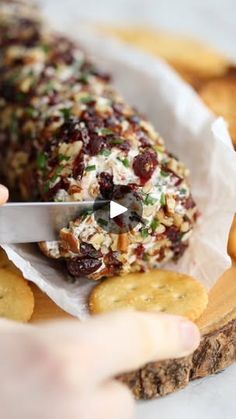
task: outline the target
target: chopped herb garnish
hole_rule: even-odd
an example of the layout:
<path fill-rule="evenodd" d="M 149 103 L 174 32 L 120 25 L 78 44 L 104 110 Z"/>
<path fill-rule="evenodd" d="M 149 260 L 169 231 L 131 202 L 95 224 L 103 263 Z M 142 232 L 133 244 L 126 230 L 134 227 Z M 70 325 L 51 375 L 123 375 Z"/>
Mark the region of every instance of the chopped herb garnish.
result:
<path fill-rule="evenodd" d="M 12 135 L 17 135 L 18 133 L 18 121 L 15 115 L 14 116 L 13 114 L 12 119 L 10 127 L 10 131 Z"/>
<path fill-rule="evenodd" d="M 112 140 L 111 143 L 113 145 L 115 145 L 122 144 L 124 140 L 120 138 L 116 138 Z"/>
<path fill-rule="evenodd" d="M 102 226 L 107 226 L 108 224 L 109 223 L 105 220 L 100 218 L 98 220 L 98 224 L 100 224 Z"/>
<path fill-rule="evenodd" d="M 88 95 L 86 96 L 84 96 L 80 98 L 80 102 L 84 104 L 88 104 L 94 102 L 94 98 L 92 96 Z"/>
<path fill-rule="evenodd" d="M 122 159 L 118 157 L 117 158 L 118 160 L 122 162 L 122 163 L 126 168 L 130 167 L 130 162 L 127 158 L 123 159 Z"/>
<path fill-rule="evenodd" d="M 183 195 L 185 195 L 187 193 L 187 189 L 183 188 L 180 189 L 180 194 Z"/>
<path fill-rule="evenodd" d="M 47 93 L 51 91 L 55 90 L 55 85 L 53 81 L 49 81 L 45 86 L 45 93 Z"/>
<path fill-rule="evenodd" d="M 167 157 L 163 159 L 162 158 L 162 163 L 163 165 L 167 165 L 169 163 L 170 159 Z"/>
<path fill-rule="evenodd" d="M 54 174 L 50 181 L 50 187 L 52 187 L 54 183 L 55 183 L 59 176 L 56 172 L 55 176 Z"/>
<path fill-rule="evenodd" d="M 68 120 L 71 116 L 71 108 L 64 108 L 60 110 L 63 115 L 65 120 Z"/>
<path fill-rule="evenodd" d="M 46 154 L 44 153 L 39 153 L 37 157 L 37 165 L 38 169 L 43 170 L 45 170 L 47 166 L 48 162 L 48 158 Z"/>
<path fill-rule="evenodd" d="M 162 206 L 165 206 L 166 204 L 166 197 L 165 193 L 162 193 L 161 195 L 160 202 Z"/>
<path fill-rule="evenodd" d="M 84 84 L 88 84 L 89 80 L 89 75 L 91 74 L 87 73 L 85 73 L 85 72 L 81 74 L 79 78 L 79 81 Z M 80 65 L 81 67 L 81 62 Z"/>
<path fill-rule="evenodd" d="M 160 174 L 161 174 L 162 177 L 168 177 L 169 175 L 169 173 L 165 171 L 161 170 Z"/>
<path fill-rule="evenodd" d="M 144 202 L 145 205 L 154 205 L 157 201 L 157 199 L 148 194 L 145 199 Z"/>
<path fill-rule="evenodd" d="M 8 83 L 13 84 L 19 80 L 21 76 L 21 72 L 19 72 L 18 70 L 14 72 L 7 81 L 7 85 Z"/>
<path fill-rule="evenodd" d="M 151 226 L 152 231 L 155 231 L 160 224 L 159 220 L 155 219 L 152 220 L 154 221 L 152 221 L 150 226 Z"/>
<path fill-rule="evenodd" d="M 50 180 L 50 184 L 53 185 L 56 181 L 62 172 L 64 168 L 62 167 L 58 167 L 55 172 L 55 173 Z"/>
<path fill-rule="evenodd" d="M 89 171 L 88 172 L 96 170 L 96 165 L 89 165 L 91 166 L 87 166 L 85 169 L 85 171 Z"/>
<path fill-rule="evenodd" d="M 106 157 L 107 157 L 111 154 L 111 150 L 106 149 L 102 149 L 104 150 L 101 150 L 100 154 Z"/>
<path fill-rule="evenodd" d="M 113 130 L 106 128 L 104 128 L 100 130 L 100 133 L 103 135 L 114 135 L 114 131 L 111 131 Z"/>
<path fill-rule="evenodd" d="M 23 92 L 18 92 L 15 97 L 16 97 L 16 101 L 19 102 L 21 102 L 25 100 L 26 96 Z"/>
<path fill-rule="evenodd" d="M 141 235 L 143 238 L 147 238 L 149 236 L 149 232 L 148 228 L 142 228 L 141 231 Z"/>
<path fill-rule="evenodd" d="M 35 118 L 33 117 L 37 117 L 38 113 L 38 111 L 32 107 L 29 107 L 25 109 L 26 114 L 29 116 Z"/>
<path fill-rule="evenodd" d="M 48 54 L 51 50 L 51 46 L 47 44 L 42 44 L 41 47 L 45 53 L 46 54 Z"/>
<path fill-rule="evenodd" d="M 164 148 L 163 148 L 160 146 L 154 146 L 155 151 L 160 153 L 163 154 L 164 152 Z"/>
<path fill-rule="evenodd" d="M 80 215 L 84 218 L 85 218 L 90 215 L 92 215 L 94 211 L 91 209 L 89 209 L 85 211 Z"/>
<path fill-rule="evenodd" d="M 49 192 L 51 185 L 50 181 L 47 181 L 44 187 L 44 192 L 47 193 Z"/>
<path fill-rule="evenodd" d="M 71 157 L 70 156 L 62 155 L 64 154 L 59 154 L 58 158 L 59 162 L 65 161 L 69 161 Z"/>

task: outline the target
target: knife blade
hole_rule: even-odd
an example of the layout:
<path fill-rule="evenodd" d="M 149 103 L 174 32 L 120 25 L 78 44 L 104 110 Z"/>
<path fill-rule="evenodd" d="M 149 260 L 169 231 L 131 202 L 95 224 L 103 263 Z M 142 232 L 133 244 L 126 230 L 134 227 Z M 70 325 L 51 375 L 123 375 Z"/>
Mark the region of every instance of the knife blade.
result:
<path fill-rule="evenodd" d="M 69 222 L 76 219 L 82 213 L 87 210 L 95 209 L 95 201 L 81 201 L 83 202 L 43 203 L 9 203 L 0 207 L 0 243 L 3 244 L 26 243 L 45 241 L 51 241 L 58 240 L 58 233 L 60 229 L 67 226 Z M 108 201 L 100 201 L 101 205 L 104 205 Z"/>

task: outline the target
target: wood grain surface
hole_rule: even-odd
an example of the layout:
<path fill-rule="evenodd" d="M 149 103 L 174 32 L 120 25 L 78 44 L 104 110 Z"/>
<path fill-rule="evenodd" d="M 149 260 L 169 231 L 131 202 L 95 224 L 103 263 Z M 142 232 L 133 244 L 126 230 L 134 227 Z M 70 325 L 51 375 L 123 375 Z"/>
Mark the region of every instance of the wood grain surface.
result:
<path fill-rule="evenodd" d="M 44 321 L 60 319 L 65 318 L 71 318 L 71 316 L 59 307 L 44 293 L 34 284 L 30 283 L 31 287 L 33 291 L 35 299 L 35 306 L 33 315 L 30 322 L 32 323 L 36 323 Z"/>

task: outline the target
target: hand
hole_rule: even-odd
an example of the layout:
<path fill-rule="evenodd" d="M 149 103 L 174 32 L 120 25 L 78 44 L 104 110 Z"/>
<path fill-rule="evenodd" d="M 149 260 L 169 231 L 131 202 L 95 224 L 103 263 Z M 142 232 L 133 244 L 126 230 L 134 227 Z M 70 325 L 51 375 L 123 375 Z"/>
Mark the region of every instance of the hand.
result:
<path fill-rule="evenodd" d="M 1 416 L 5 419 L 52 419 L 130 419 L 134 418 L 134 402 L 130 391 L 123 385 L 112 378 L 118 374 L 139 368 L 148 362 L 170 358 L 182 357 L 187 355 L 198 347 L 200 339 L 198 328 L 192 323 L 180 317 L 163 314 L 145 313 L 128 311 L 97 316 L 79 324 L 77 320 L 54 322 L 35 326 L 25 325 L 20 325 L 4 320 L 0 320 L 0 375 L 1 387 L 0 396 Z"/>
<path fill-rule="evenodd" d="M 8 189 L 4 186 L 0 184 L 0 205 L 1 205 L 7 202 L 8 198 L 9 198 L 9 194 Z"/>

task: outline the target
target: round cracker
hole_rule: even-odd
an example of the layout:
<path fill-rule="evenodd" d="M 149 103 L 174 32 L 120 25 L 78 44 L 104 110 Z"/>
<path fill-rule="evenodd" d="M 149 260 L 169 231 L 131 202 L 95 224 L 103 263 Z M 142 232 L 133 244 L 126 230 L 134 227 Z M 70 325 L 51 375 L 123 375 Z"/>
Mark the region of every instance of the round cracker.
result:
<path fill-rule="evenodd" d="M 25 279 L 19 274 L 6 268 L 0 268 L 0 316 L 5 318 L 21 322 L 27 322 L 31 317 L 33 312 L 34 306 L 34 298 L 33 293 L 30 287 Z"/>
<path fill-rule="evenodd" d="M 207 305 L 208 301 L 208 295 L 206 290 L 201 283 L 190 276 L 174 272 L 159 270 L 155 270 L 147 273 L 133 274 L 125 276 L 115 277 L 105 280 L 93 289 L 89 299 L 89 309 L 92 314 L 96 314 L 121 309 L 126 309 L 130 308 L 142 311 L 147 311 L 164 312 L 184 316 L 191 320 L 195 320 L 200 317 Z"/>
<path fill-rule="evenodd" d="M 192 83 L 193 81 L 195 84 L 198 79 L 214 77 L 224 74 L 229 65 L 229 60 L 213 48 L 199 41 L 183 36 L 162 31 L 158 31 L 141 27 L 116 27 L 106 25 L 101 28 L 102 31 L 111 36 L 116 37 L 123 41 L 134 45 L 152 54 L 160 56 L 166 60 L 185 78 Z"/>
<path fill-rule="evenodd" d="M 222 77 L 205 83 L 199 91 L 200 96 L 209 108 L 216 114 L 222 116 L 227 120 L 229 124 L 229 129 L 234 143 L 236 146 L 236 78 L 230 77 Z"/>
<path fill-rule="evenodd" d="M 6 253 L 3 249 L 0 248 L 0 269 L 2 268 L 7 269 L 16 273 L 16 274 L 19 273 L 20 275 L 20 270 L 10 261 Z"/>
<path fill-rule="evenodd" d="M 229 233 L 228 249 L 228 253 L 231 258 L 235 263 L 236 261 L 236 215 L 235 215 L 233 223 L 231 227 L 230 234 Z"/>

